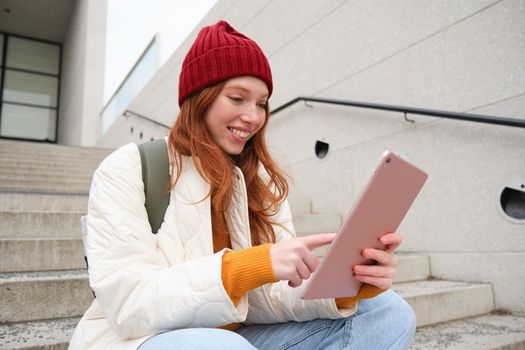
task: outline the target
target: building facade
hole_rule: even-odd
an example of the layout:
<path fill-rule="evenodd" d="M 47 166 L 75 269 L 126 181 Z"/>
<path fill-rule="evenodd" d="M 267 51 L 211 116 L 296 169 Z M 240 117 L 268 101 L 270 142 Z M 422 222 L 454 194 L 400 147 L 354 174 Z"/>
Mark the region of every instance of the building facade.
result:
<path fill-rule="evenodd" d="M 70 0 L 52 0 L 40 1 L 28 0 L 16 2 L 1 0 L 0 25 L 1 63 L 0 82 L 0 137 L 12 139 L 57 143 L 67 145 L 94 146 L 101 135 L 99 114 L 103 105 L 104 53 L 105 49 L 106 1 Z"/>

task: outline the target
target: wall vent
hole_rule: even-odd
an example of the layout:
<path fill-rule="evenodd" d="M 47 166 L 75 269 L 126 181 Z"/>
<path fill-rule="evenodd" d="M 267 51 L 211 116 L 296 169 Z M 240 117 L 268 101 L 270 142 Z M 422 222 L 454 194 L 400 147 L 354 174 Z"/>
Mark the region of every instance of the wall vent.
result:
<path fill-rule="evenodd" d="M 329 149 L 329 144 L 323 141 L 320 141 L 318 140 L 315 145 L 315 153 L 318 159 L 323 159 L 327 156 Z"/>
<path fill-rule="evenodd" d="M 521 224 L 525 224 L 525 179 L 518 179 L 508 182 L 503 188 L 499 197 L 498 205 L 503 216 L 511 222 Z"/>

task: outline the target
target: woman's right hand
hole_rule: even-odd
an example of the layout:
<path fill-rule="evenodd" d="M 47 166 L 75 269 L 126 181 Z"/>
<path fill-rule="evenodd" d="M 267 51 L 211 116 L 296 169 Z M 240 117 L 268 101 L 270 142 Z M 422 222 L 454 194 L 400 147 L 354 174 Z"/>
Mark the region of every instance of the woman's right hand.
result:
<path fill-rule="evenodd" d="M 310 278 L 311 274 L 316 270 L 320 262 L 319 258 L 315 254 L 313 250 L 324 245 L 332 243 L 336 235 L 335 233 L 329 233 L 325 234 L 318 234 L 286 240 L 272 245 L 270 249 L 270 254 L 275 277 L 279 280 L 287 280 L 290 287 L 297 287 L 301 285 L 303 280 Z"/>

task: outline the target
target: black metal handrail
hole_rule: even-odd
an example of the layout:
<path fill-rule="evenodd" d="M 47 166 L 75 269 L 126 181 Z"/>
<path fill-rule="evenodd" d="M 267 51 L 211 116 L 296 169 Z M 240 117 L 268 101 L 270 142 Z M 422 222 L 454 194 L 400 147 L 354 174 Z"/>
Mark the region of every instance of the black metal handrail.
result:
<path fill-rule="evenodd" d="M 132 111 L 128 110 L 126 110 L 123 114 L 124 116 L 133 115 L 142 119 L 146 120 L 164 128 L 168 129 L 172 128 L 169 126 L 164 124 L 150 118 L 144 116 Z"/>
<path fill-rule="evenodd" d="M 274 115 L 300 101 L 323 103 L 373 109 L 400 112 L 404 113 L 406 118 L 406 114 L 413 114 L 452 119 L 483 123 L 493 124 L 525 128 L 525 120 L 514 118 L 500 117 L 476 114 L 462 113 L 453 112 L 419 108 L 381 104 L 360 102 L 342 100 L 308 97 L 300 96 L 280 106 L 272 111 L 271 114 Z"/>
<path fill-rule="evenodd" d="M 274 115 L 300 101 L 332 104 L 371 109 L 383 110 L 404 113 L 406 118 L 406 114 L 413 114 L 452 119 L 475 122 L 517 127 L 525 128 L 525 120 L 514 118 L 500 117 L 485 115 L 453 112 L 429 109 L 401 106 L 370 103 L 342 100 L 307 97 L 300 96 L 290 101 L 271 111 L 271 114 Z M 123 114 L 126 116 L 130 114 L 170 130 L 171 127 L 152 119 L 139 114 L 130 110 L 126 110 Z"/>

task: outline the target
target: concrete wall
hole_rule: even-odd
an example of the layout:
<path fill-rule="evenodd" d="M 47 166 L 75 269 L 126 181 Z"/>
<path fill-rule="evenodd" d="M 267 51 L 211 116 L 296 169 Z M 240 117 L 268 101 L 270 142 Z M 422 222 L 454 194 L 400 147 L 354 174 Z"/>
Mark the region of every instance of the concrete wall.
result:
<path fill-rule="evenodd" d="M 104 64 L 106 17 L 106 1 L 90 0 L 77 0 L 71 19 L 68 32 L 63 45 L 63 56 L 60 107 L 58 130 L 58 144 L 85 146 L 94 146 L 101 135 L 99 114 L 103 106 Z"/>
<path fill-rule="evenodd" d="M 428 182 L 400 229 L 406 238 L 401 250 L 430 252 L 433 276 L 440 278 L 490 282 L 494 285 L 497 308 L 525 311 L 525 295 L 520 291 L 525 283 L 525 226 L 509 222 L 501 216 L 497 204 L 500 192 L 507 181 L 518 178 L 525 179 L 525 130 L 521 129 L 413 116 L 414 124 L 406 122 L 401 114 L 315 104 L 313 108 L 298 104 L 274 117 L 268 138 L 276 155 L 295 180 L 291 196 L 292 209 L 301 212 L 336 212 L 346 214 L 371 174 L 382 152 L 386 149 L 397 151 L 430 173 Z M 364 2 L 342 2 L 340 7 L 322 18 L 291 41 L 278 48 L 270 58 L 276 81 L 274 107 L 298 95 L 344 99 L 513 117 L 524 119 L 525 95 L 525 23 L 525 3 L 517 1 L 434 2 L 431 6 L 403 1 L 375 3 Z M 314 156 L 314 146 L 317 139 L 329 143 L 330 151 L 327 158 L 319 160 Z M 272 31 L 284 31 L 272 25 Z"/>
<path fill-rule="evenodd" d="M 525 119 L 525 2 L 516 0 L 436 1 L 328 1 L 268 0 L 249 1 L 220 0 L 198 27 L 224 19 L 259 43 L 268 56 L 273 70 L 275 88 L 271 103 L 274 108 L 299 95 L 303 95 L 513 117 Z M 396 151 L 428 172 L 431 177 L 400 229 L 406 238 L 402 250 L 428 252 L 432 259 L 432 274 L 441 278 L 490 282 L 494 285 L 497 308 L 525 312 L 525 295 L 520 291 L 525 284 L 525 226 L 508 222 L 500 215 L 496 200 L 507 181 L 525 177 L 525 130 L 409 115 L 416 122 L 410 123 L 397 113 L 315 104 L 313 108 L 298 104 L 271 118 L 268 138 L 273 154 L 294 179 L 290 199 L 294 213 L 347 213 L 386 148 Z M 181 63 L 198 30 L 196 29 L 131 104 L 130 110 L 170 125 L 177 111 L 177 86 Z M 314 147 L 318 139 L 330 144 L 330 152 L 323 161 L 315 158 Z"/>
<path fill-rule="evenodd" d="M 97 147 L 104 148 L 117 148 L 124 144 L 132 142 L 138 144 L 152 140 L 163 138 L 168 135 L 169 129 L 138 117 L 131 114 L 118 118 L 110 128 L 97 142 Z"/>

